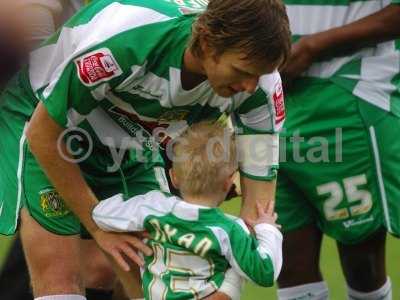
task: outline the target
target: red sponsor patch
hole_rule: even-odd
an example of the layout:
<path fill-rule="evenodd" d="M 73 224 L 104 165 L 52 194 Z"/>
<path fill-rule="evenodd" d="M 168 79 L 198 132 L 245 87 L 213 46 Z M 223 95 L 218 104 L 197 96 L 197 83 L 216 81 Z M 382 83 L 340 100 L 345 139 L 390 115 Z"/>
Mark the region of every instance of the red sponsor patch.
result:
<path fill-rule="evenodd" d="M 103 48 L 86 54 L 75 60 L 79 77 L 83 84 L 90 86 L 94 85 L 101 82 L 109 80 L 113 78 L 122 74 L 121 69 L 116 61 L 113 56 L 110 50 L 106 48 Z"/>
<path fill-rule="evenodd" d="M 275 87 L 275 91 L 273 95 L 274 104 L 275 110 L 276 119 L 275 123 L 277 124 L 284 120 L 285 116 L 285 112 L 284 97 L 283 92 L 282 85 L 279 81 L 279 83 L 277 83 Z"/>

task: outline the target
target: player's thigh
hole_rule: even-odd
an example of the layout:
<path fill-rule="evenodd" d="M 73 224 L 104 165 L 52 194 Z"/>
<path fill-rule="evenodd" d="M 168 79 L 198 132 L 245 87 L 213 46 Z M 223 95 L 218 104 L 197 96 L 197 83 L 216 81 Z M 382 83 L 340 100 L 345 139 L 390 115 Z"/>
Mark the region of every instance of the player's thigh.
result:
<path fill-rule="evenodd" d="M 48 231 L 35 221 L 24 208 L 21 214 L 21 237 L 27 262 L 29 268 L 34 295 L 36 297 L 52 294 L 83 294 L 82 286 L 79 273 L 80 268 L 79 257 L 79 238 L 77 235 L 65 236 L 55 234 Z"/>
<path fill-rule="evenodd" d="M 381 209 L 379 199 L 379 191 L 376 179 L 373 156 L 368 129 L 359 111 L 359 99 L 347 91 L 326 81 L 314 81 L 309 84 L 302 85 L 289 94 L 288 109 L 288 121 L 283 135 L 286 149 L 286 161 L 282 163 L 281 167 L 287 175 L 301 190 L 310 204 L 316 212 L 316 222 L 321 230 L 338 241 L 345 244 L 352 244 L 362 241 L 382 226 Z"/>
<path fill-rule="evenodd" d="M 386 281 L 387 276 L 385 266 L 385 244 L 386 230 L 382 228 L 365 240 L 355 245 L 347 245 L 338 243 L 338 247 L 342 268 L 348 285 L 355 290 L 363 292 L 369 292 L 379 289 Z"/>
<path fill-rule="evenodd" d="M 286 175 L 283 169 L 279 174 L 277 183 L 276 204 L 276 210 L 278 214 L 278 224 L 281 224 L 284 237 L 283 244 L 283 251 L 284 263 L 278 281 L 279 287 L 281 288 L 315 282 L 322 280 L 319 268 L 319 262 L 322 234 L 315 224 L 314 208 L 308 203 L 301 191 Z"/>

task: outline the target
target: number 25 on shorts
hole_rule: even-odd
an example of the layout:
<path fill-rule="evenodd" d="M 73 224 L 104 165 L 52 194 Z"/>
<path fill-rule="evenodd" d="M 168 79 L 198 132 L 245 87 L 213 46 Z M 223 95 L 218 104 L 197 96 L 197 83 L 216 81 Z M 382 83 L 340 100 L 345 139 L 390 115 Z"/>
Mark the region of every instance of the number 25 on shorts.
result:
<path fill-rule="evenodd" d="M 324 201 L 323 209 L 326 220 L 331 221 L 345 219 L 366 213 L 372 208 L 372 198 L 371 193 L 367 190 L 359 187 L 367 185 L 367 179 L 365 174 L 361 174 L 355 176 L 344 178 L 342 181 L 342 186 L 338 181 L 334 181 L 317 186 L 316 188 L 318 196 L 329 195 L 329 197 Z M 344 199 L 345 195 L 349 204 L 355 203 L 353 205 L 342 208 L 338 208 Z"/>

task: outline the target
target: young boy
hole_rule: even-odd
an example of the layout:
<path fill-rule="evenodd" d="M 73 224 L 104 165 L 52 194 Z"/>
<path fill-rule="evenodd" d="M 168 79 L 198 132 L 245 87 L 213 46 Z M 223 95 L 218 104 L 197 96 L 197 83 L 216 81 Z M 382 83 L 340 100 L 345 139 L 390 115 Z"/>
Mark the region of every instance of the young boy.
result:
<path fill-rule="evenodd" d="M 267 208 L 258 206 L 258 219 L 246 221 L 254 228 L 255 236 L 251 235 L 243 221 L 224 214 L 218 207 L 223 201 L 233 182 L 233 176 L 237 169 L 237 158 L 234 139 L 228 130 L 221 125 L 202 122 L 191 127 L 177 141 L 173 148 L 173 164 L 170 173 L 172 183 L 180 191 L 182 198 L 166 195 L 159 191 L 152 191 L 144 195 L 137 196 L 125 201 L 121 193 L 99 203 L 93 211 L 93 218 L 99 227 L 107 231 L 129 232 L 146 230 L 150 236 L 148 243 L 153 248 L 153 255 L 145 258 L 145 266 L 142 276 L 145 299 L 199 299 L 214 293 L 221 285 L 226 271 L 230 266 L 243 277 L 263 286 L 272 286 L 279 274 L 282 264 L 282 236 L 275 223 L 277 216 L 274 212 L 274 203 L 270 202 Z"/>

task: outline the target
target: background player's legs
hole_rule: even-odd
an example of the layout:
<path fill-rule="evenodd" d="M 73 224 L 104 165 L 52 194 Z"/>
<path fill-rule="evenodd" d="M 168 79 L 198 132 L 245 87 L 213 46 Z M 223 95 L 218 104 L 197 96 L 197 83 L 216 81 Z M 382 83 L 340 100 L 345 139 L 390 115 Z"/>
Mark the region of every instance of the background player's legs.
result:
<path fill-rule="evenodd" d="M 315 295 L 327 295 L 328 291 L 321 275 L 319 263 L 322 238 L 322 234 L 316 225 L 314 220 L 315 216 L 315 209 L 308 202 L 305 196 L 299 187 L 289 178 L 284 170 L 281 170 L 278 177 L 276 204 L 276 208 L 278 212 L 278 224 L 282 224 L 282 229 L 284 233 L 283 250 L 284 263 L 278 281 L 279 288 L 278 292 L 279 298 L 287 300 L 299 298 L 305 296 L 309 297 L 308 299 L 325 299 L 323 298 L 309 298 L 311 292 Z"/>
<path fill-rule="evenodd" d="M 21 213 L 21 237 L 31 278 L 33 293 L 36 298 L 51 295 L 84 295 L 83 283 L 80 277 L 79 242 L 79 236 L 62 236 L 51 233 L 47 231 L 34 220 L 24 208 Z"/>
<path fill-rule="evenodd" d="M 283 265 L 278 281 L 279 288 L 283 288 L 310 283 L 314 282 L 318 282 L 322 280 L 322 276 L 320 271 L 319 264 L 320 253 L 322 238 L 322 234 L 318 228 L 312 224 L 303 228 L 285 233 L 283 244 L 283 255 L 285 262 Z"/>
<path fill-rule="evenodd" d="M 339 243 L 337 243 L 343 271 L 348 285 L 352 291 L 353 290 L 363 293 L 368 293 L 376 291 L 386 284 L 387 278 L 385 264 L 385 253 L 386 231 L 382 229 L 375 233 L 371 237 L 364 241 L 355 245 L 346 245 Z M 382 298 L 382 294 L 377 297 L 370 299 L 390 299 L 388 298 Z M 385 293 L 388 291 L 383 291 L 381 292 Z"/>
<path fill-rule="evenodd" d="M 315 225 L 311 224 L 299 229 L 284 234 L 283 251 L 284 262 L 282 270 L 278 279 L 278 298 L 281 300 L 302 299 L 319 300 L 327 299 L 328 295 L 328 290 L 320 271 L 319 263 L 322 238 L 322 233 Z"/>

